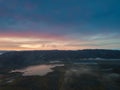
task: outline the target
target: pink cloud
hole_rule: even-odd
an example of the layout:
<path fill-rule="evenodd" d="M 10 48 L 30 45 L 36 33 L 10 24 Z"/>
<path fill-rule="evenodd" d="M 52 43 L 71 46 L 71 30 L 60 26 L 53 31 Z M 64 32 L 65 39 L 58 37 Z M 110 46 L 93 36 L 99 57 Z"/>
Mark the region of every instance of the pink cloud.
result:
<path fill-rule="evenodd" d="M 65 36 L 54 34 L 45 33 L 35 32 L 31 31 L 33 32 L 0 32 L 0 37 L 15 37 L 22 38 L 20 37 L 25 38 L 40 38 L 54 40 L 59 40 L 63 41 L 68 40 Z"/>

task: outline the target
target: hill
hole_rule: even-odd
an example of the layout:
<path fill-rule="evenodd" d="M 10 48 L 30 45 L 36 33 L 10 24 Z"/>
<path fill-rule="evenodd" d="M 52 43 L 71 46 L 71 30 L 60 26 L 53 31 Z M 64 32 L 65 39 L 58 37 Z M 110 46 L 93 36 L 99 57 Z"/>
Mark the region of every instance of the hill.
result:
<path fill-rule="evenodd" d="M 15 51 L 7 52 L 1 55 L 0 56 L 0 67 L 22 67 L 27 65 L 31 65 L 43 63 L 47 63 L 51 61 L 59 61 L 68 63 L 69 62 L 74 61 L 78 60 L 76 61 L 82 60 L 97 59 L 95 60 L 100 59 L 120 59 L 120 50 L 108 50 L 98 49 L 94 49 L 90 50 L 88 49 L 86 50 L 78 50 L 74 51 L 68 50 L 69 51 L 59 50 L 54 50 L 38 51 Z"/>

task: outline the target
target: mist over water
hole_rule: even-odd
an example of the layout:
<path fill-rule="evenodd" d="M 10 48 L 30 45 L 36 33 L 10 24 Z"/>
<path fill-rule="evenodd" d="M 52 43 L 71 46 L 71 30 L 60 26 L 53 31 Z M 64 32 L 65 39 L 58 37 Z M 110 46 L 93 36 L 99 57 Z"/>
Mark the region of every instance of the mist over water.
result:
<path fill-rule="evenodd" d="M 79 66 L 74 66 L 67 70 L 64 76 L 64 84 L 63 82 L 61 90 L 118 90 L 120 89 L 116 86 L 114 81 L 113 78 L 115 78 L 116 73 L 115 75 L 110 74 L 110 73 L 107 74 L 100 71 L 98 67 L 96 67 L 96 68 L 92 66 L 82 65 L 81 66 L 77 67 Z M 120 77 L 120 75 L 117 74 L 117 78 L 118 77 Z M 110 76 L 112 75 L 112 77 Z"/>
<path fill-rule="evenodd" d="M 1 56 L 3 53 L 0 53 Z"/>

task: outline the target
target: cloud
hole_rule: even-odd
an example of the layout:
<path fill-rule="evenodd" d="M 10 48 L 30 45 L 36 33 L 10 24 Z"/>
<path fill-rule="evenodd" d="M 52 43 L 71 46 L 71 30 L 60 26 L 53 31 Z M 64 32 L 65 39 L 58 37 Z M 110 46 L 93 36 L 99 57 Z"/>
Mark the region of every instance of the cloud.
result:
<path fill-rule="evenodd" d="M 51 34 L 44 34 L 31 32 L 27 33 L 29 32 L 20 33 L 16 32 L 15 34 L 15 32 L 11 33 L 5 32 L 7 33 L 0 33 L 0 37 L 1 49 L 6 49 L 11 47 L 12 50 L 13 47 L 18 49 L 21 50 L 30 49 L 35 50 L 33 49 L 39 50 L 37 49 L 41 50 L 40 49 L 44 50 L 49 49 L 55 49 L 70 50 L 68 49 L 72 50 L 85 49 L 93 48 L 98 49 L 100 48 L 105 49 L 103 48 L 109 49 L 113 49 L 120 48 L 120 45 L 119 38 L 115 38 L 119 36 L 116 34 L 108 34 L 107 36 L 104 34 L 98 34 L 98 37 L 97 34 L 94 36 L 89 36 L 91 35 L 87 36 L 78 36 L 81 38 L 68 38 L 67 36 L 65 37 L 57 35 Z M 98 38 L 93 38 L 93 37 L 97 37 Z"/>
<path fill-rule="evenodd" d="M 68 0 L 51 1 L 47 0 L 48 1 L 40 0 L 9 0 L 0 0 L 0 37 L 1 43 L 4 42 L 4 44 L 8 42 L 10 43 L 19 44 L 20 49 L 27 46 L 27 47 L 31 47 L 32 46 L 34 42 L 34 47 L 42 47 L 46 48 L 47 47 L 63 49 L 74 49 L 95 48 L 120 48 L 119 44 L 120 28 L 120 24 L 119 26 L 120 20 L 119 1 L 117 0 L 105 0 L 107 1 L 101 0 L 96 0 L 92 1 L 86 0 L 85 1 L 81 0 Z"/>

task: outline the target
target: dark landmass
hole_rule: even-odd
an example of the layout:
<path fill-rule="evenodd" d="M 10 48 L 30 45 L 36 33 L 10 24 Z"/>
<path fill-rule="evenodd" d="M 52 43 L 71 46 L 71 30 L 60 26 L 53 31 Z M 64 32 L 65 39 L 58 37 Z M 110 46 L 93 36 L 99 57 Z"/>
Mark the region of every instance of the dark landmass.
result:
<path fill-rule="evenodd" d="M 0 50 L 0 53 L 12 52 L 13 51 L 4 50 Z"/>
<path fill-rule="evenodd" d="M 99 49 L 91 50 L 87 49 L 89 50 L 85 50 L 69 51 L 70 50 L 66 51 L 53 50 L 41 51 L 17 51 L 7 52 L 1 55 L 0 56 L 0 68 L 19 68 L 24 67 L 30 65 L 40 64 L 45 63 L 49 63 L 51 61 L 60 61 L 66 63 L 75 62 L 79 62 L 81 60 L 90 60 L 88 59 L 95 60 L 99 60 L 106 59 L 104 60 L 115 59 L 120 59 L 120 50 L 107 50 Z"/>
<path fill-rule="evenodd" d="M 16 51 L 6 52 L 1 55 L 0 56 L 0 90 L 120 90 L 120 51 L 118 50 L 85 50 L 69 51 L 65 51 L 54 50 L 50 51 Z M 55 70 L 43 76 L 23 76 L 22 73 L 18 72 L 9 72 L 14 69 L 22 68 L 33 65 L 44 64 L 51 64 L 52 61 L 52 64 L 57 63 L 62 63 L 65 65 L 63 66 L 59 66 L 51 69 Z"/>
<path fill-rule="evenodd" d="M 115 70 L 117 66 L 112 66 L 108 68 L 101 67 L 98 65 L 99 66 L 84 65 L 80 65 L 66 64 L 66 65 L 61 67 L 57 67 L 53 68 L 54 70 L 54 72 L 51 72 L 44 76 L 23 76 L 19 73 L 9 73 L 2 78 L 0 80 L 0 90 L 120 90 L 120 73 L 120 68 L 117 68 L 119 70 Z M 109 68 L 113 68 L 111 69 L 109 71 Z"/>

